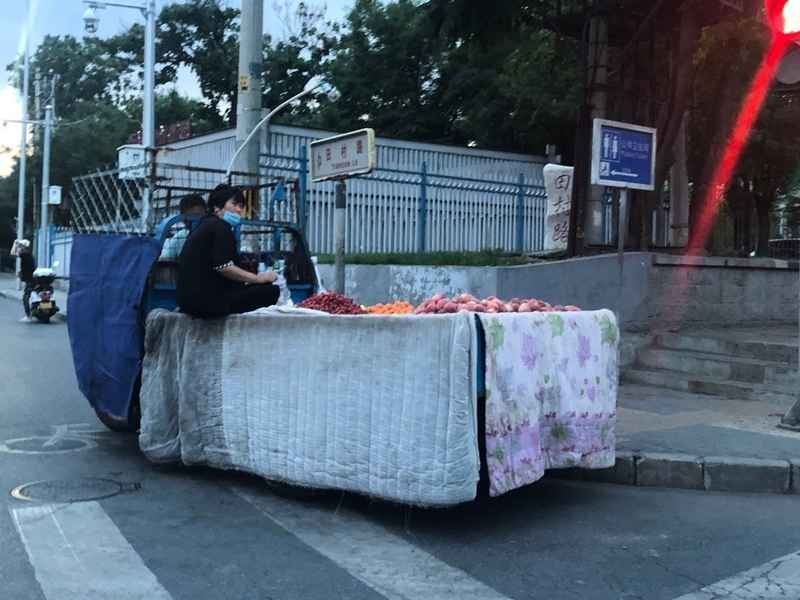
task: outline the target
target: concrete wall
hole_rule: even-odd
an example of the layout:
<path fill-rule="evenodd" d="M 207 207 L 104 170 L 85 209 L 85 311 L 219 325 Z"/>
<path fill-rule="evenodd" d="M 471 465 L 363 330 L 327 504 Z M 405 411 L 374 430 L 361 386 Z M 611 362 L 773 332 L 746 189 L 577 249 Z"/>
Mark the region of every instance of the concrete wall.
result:
<path fill-rule="evenodd" d="M 534 297 L 558 304 L 575 304 L 587 309 L 609 308 L 617 314 L 622 325 L 629 331 L 648 331 L 655 328 L 749 323 L 796 322 L 798 313 L 798 267 L 783 261 L 766 259 L 689 258 L 645 253 L 627 253 L 621 270 L 616 255 L 608 255 L 514 267 L 434 267 L 353 265 L 347 268 L 347 294 L 364 304 L 402 299 L 417 303 L 439 291 L 449 295 L 466 292 L 482 297 L 493 295 L 503 298 Z M 325 285 L 332 288 L 333 266 L 321 265 L 320 270 Z"/>
<path fill-rule="evenodd" d="M 689 323 L 728 324 L 744 324 L 798 322 L 798 266 L 784 261 L 769 259 L 696 258 L 655 255 L 649 277 L 647 306 L 650 319 Z"/>

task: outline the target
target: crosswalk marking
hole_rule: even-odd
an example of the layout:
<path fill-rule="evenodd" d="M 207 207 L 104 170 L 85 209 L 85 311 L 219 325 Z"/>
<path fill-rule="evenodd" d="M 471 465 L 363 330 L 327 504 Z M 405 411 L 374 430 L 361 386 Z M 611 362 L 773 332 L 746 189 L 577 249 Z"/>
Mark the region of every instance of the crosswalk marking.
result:
<path fill-rule="evenodd" d="M 471 577 L 463 571 L 449 565 L 391 533 L 382 527 L 367 521 L 361 516 L 343 509 L 336 512 L 290 501 L 266 494 L 255 494 L 241 487 L 234 487 L 233 491 L 291 534 L 347 571 L 351 575 L 390 600 L 449 600 L 465 598 L 471 600 L 510 600 L 506 597 Z"/>
<path fill-rule="evenodd" d="M 800 598 L 800 551 L 779 558 L 706 587 L 696 592 L 681 596 L 675 600 L 784 600 Z"/>
<path fill-rule="evenodd" d="M 47 600 L 171 600 L 171 596 L 160 584 L 97 501 L 71 504 L 50 504 L 10 509 L 12 518 L 35 571 L 36 578 Z"/>

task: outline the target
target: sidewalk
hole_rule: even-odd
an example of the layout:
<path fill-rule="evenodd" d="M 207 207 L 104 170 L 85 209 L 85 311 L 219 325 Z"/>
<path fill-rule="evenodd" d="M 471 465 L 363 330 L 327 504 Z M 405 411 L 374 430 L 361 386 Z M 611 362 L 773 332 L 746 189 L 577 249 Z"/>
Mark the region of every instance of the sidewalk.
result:
<path fill-rule="evenodd" d="M 14 301 L 19 302 L 20 319 L 24 314 L 21 303 L 23 291 L 19 288 L 17 278 L 11 273 L 0 273 L 0 298 L 5 298 Z M 55 300 L 60 310 L 58 314 L 65 319 L 67 315 L 67 292 L 65 291 L 56 289 L 55 294 Z"/>

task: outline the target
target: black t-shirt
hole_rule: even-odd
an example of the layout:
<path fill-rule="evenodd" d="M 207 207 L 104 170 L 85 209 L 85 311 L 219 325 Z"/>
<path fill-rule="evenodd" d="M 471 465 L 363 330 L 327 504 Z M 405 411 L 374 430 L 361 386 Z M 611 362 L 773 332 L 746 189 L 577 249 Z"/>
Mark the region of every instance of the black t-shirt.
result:
<path fill-rule="evenodd" d="M 234 233 L 230 225 L 214 215 L 203 220 L 197 228 L 187 238 L 178 260 L 179 264 L 177 283 L 177 299 L 179 307 L 184 311 L 199 316 L 212 316 L 228 314 L 229 310 L 227 295 L 232 290 L 243 285 L 226 278 L 217 271 L 227 266 L 238 265 L 239 260 Z"/>
<path fill-rule="evenodd" d="M 31 283 L 33 280 L 33 272 L 35 271 L 36 267 L 35 261 L 33 257 L 28 251 L 20 255 L 20 272 L 19 276 L 21 281 L 25 283 Z"/>

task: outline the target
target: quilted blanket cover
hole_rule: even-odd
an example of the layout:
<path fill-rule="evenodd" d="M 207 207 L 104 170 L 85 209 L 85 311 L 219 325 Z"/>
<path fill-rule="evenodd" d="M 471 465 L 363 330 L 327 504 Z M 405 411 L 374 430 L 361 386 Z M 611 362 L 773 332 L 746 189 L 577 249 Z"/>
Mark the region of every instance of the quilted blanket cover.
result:
<path fill-rule="evenodd" d="M 490 483 L 490 495 L 496 496 L 536 481 L 550 468 L 578 467 L 594 469 L 614 466 L 615 459 L 615 431 L 618 376 L 618 327 L 613 313 L 604 310 L 591 312 L 540 313 L 480 315 L 486 338 L 486 454 Z"/>
<path fill-rule="evenodd" d="M 400 502 L 421 505 L 450 505 L 475 499 L 479 471 L 475 405 L 475 323 L 472 315 L 462 314 L 426 317 L 365 317 L 293 316 L 255 313 L 208 321 L 156 310 L 148 318 L 141 395 L 142 421 L 139 446 L 152 462 L 182 462 L 250 472 L 271 479 L 310 487 L 343 489 Z"/>

